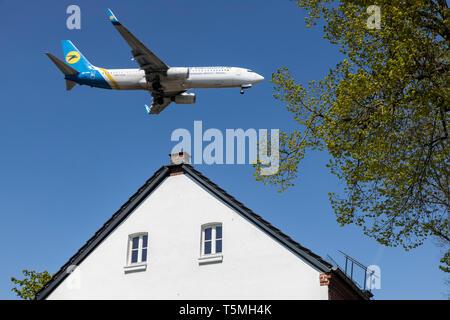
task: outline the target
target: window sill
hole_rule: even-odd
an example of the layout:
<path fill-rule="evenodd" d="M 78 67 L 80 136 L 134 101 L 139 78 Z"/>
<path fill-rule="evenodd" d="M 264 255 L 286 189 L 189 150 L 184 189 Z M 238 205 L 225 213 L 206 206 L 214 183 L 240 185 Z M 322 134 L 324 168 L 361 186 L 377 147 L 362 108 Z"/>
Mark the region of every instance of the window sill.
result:
<path fill-rule="evenodd" d="M 125 266 L 124 269 L 125 272 L 145 271 L 147 267 L 147 263 L 146 262 L 144 263 L 138 263 Z"/>
<path fill-rule="evenodd" d="M 198 260 L 200 265 L 204 264 L 217 263 L 221 263 L 223 260 L 223 255 L 221 254 L 211 254 L 213 255 L 208 255 L 200 257 Z"/>

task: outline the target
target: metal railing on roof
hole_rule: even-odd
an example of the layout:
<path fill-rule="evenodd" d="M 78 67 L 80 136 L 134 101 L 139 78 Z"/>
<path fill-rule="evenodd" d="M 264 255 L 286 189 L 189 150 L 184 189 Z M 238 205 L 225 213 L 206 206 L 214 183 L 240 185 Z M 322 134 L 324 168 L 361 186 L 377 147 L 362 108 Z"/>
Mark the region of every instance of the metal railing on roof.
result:
<path fill-rule="evenodd" d="M 375 274 L 375 270 L 372 270 L 341 250 L 337 250 L 345 257 L 345 266 L 343 269 L 330 255 L 326 255 L 329 262 L 338 268 L 353 282 L 362 290 L 371 292 L 372 288 L 372 281 L 373 277 L 379 277 Z M 355 270 L 355 266 L 364 273 L 364 279 L 362 284 L 357 281 L 354 276 L 356 272 Z M 367 277 L 369 277 L 369 285 L 367 289 Z"/>

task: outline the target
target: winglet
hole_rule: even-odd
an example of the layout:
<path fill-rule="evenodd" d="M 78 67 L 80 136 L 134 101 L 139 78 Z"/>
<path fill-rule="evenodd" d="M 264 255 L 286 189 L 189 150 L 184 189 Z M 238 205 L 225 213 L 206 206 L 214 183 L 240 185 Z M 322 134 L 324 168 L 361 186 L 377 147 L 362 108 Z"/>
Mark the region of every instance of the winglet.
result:
<path fill-rule="evenodd" d="M 116 25 L 120 24 L 118 20 L 111 10 L 108 7 L 107 11 L 109 19 L 112 23 L 112 24 Z"/>

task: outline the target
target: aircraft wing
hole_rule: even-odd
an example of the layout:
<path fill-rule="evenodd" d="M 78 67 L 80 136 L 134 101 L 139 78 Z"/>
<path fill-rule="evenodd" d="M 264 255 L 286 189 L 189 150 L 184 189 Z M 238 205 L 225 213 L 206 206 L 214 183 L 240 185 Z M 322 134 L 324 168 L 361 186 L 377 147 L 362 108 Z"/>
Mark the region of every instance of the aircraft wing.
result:
<path fill-rule="evenodd" d="M 146 105 L 147 112 L 150 114 L 158 114 L 160 113 L 172 102 L 170 98 L 164 98 L 164 102 L 162 104 L 158 104 L 154 99 L 149 109 Z"/>
<path fill-rule="evenodd" d="M 109 8 L 108 11 L 108 15 L 110 20 L 115 27 L 132 49 L 132 54 L 137 63 L 140 65 L 141 69 L 145 70 L 146 74 L 153 72 L 161 72 L 166 71 L 169 67 L 161 60 L 150 50 L 138 39 L 125 27 L 121 24 Z"/>
<path fill-rule="evenodd" d="M 175 96 L 186 91 L 179 91 L 175 92 L 165 93 L 163 96 L 158 94 L 153 93 L 153 101 L 150 107 L 146 106 L 147 112 L 150 114 L 158 114 L 162 112 L 165 108 L 167 108 L 174 99 Z M 162 102 L 163 103 L 158 103 L 158 102 Z"/>

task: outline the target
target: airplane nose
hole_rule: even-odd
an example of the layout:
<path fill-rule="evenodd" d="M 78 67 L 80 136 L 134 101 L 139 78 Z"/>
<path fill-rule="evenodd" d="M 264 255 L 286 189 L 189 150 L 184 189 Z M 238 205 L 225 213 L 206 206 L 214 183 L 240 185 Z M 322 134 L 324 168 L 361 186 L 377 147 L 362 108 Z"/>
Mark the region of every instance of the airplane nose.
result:
<path fill-rule="evenodd" d="M 262 76 L 258 74 L 256 76 L 256 83 L 258 83 L 262 82 L 265 78 Z"/>

